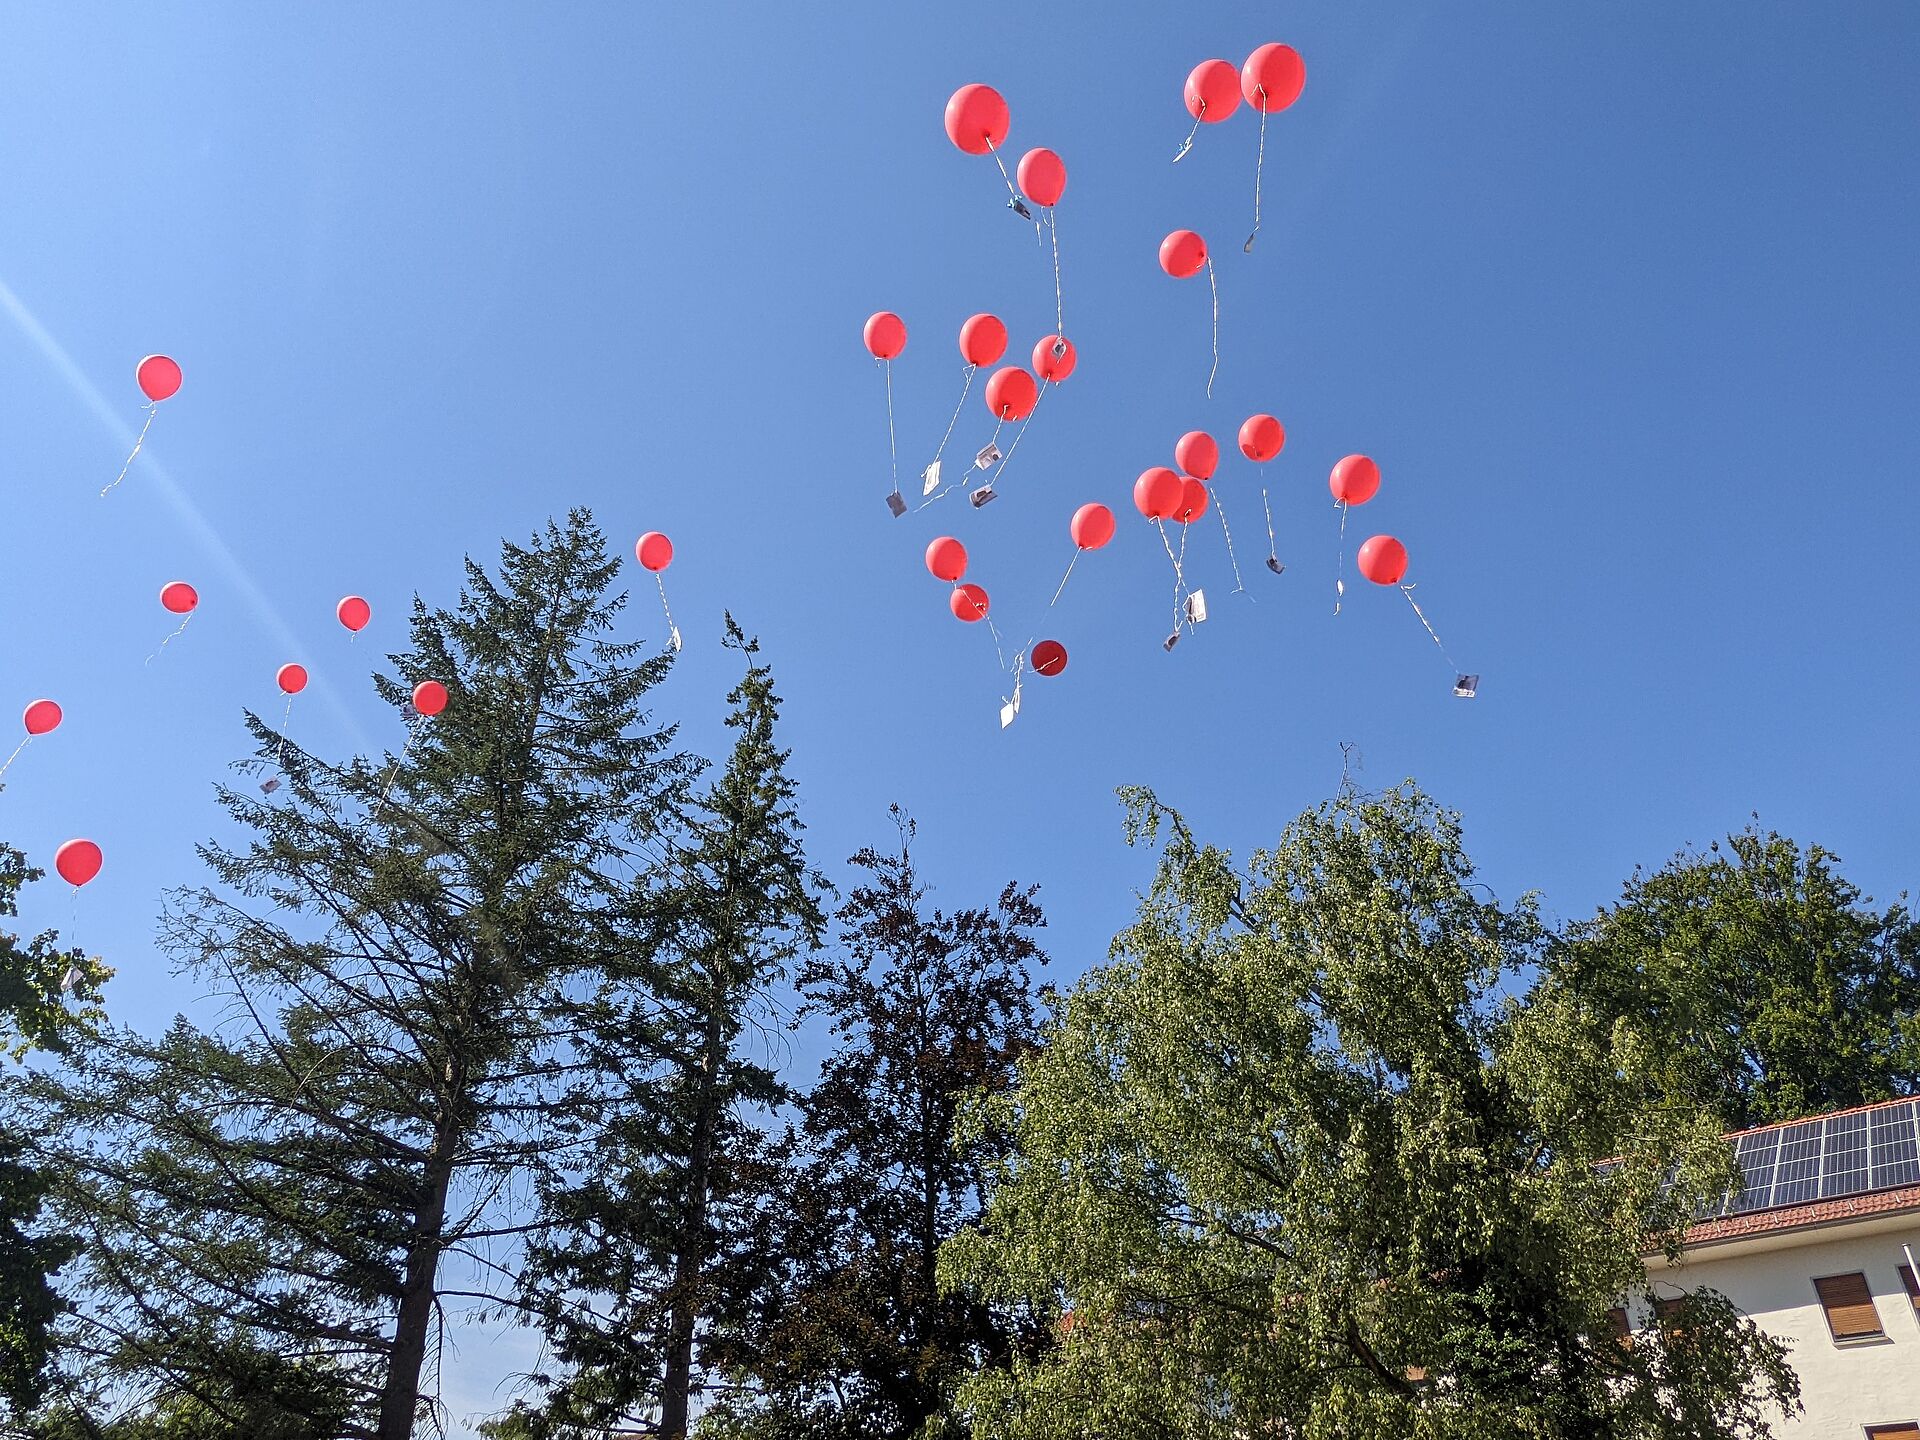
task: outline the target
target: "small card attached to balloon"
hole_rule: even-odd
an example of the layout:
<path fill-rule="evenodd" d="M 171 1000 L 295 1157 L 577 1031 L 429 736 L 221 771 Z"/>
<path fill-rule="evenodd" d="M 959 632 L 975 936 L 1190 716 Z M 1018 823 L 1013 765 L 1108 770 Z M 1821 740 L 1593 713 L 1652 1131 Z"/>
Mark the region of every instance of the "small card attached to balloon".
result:
<path fill-rule="evenodd" d="M 1002 453 L 995 442 L 990 442 L 977 453 L 974 463 L 975 468 L 983 470 L 988 469 L 1002 458 Z"/>
<path fill-rule="evenodd" d="M 897 518 L 902 516 L 907 512 L 907 507 L 903 497 L 899 492 L 895 491 L 887 496 L 886 503 L 892 515 Z"/>
<path fill-rule="evenodd" d="M 1180 638 L 1180 631 L 1177 629 L 1167 637 L 1163 643 L 1163 649 L 1170 652 L 1176 645 Z"/>
<path fill-rule="evenodd" d="M 1277 575 L 1284 573 L 1285 566 L 1277 560 L 1277 556 L 1271 555 L 1267 558 L 1266 564 L 1269 569 Z"/>
<path fill-rule="evenodd" d="M 975 509 L 983 506 L 995 498 L 997 493 L 988 485 L 983 485 L 969 494 L 969 501 Z"/>
<path fill-rule="evenodd" d="M 261 783 L 259 788 L 264 795 L 272 795 L 280 786 L 280 781 L 278 777 L 273 777 Z"/>
<path fill-rule="evenodd" d="M 1477 687 L 1480 678 L 1479 674 L 1462 674 L 1456 676 L 1452 692 L 1454 696 L 1462 698 L 1475 698 Z"/>
<path fill-rule="evenodd" d="M 1018 197 L 1011 197 L 1008 203 L 1010 208 L 1023 218 L 1030 220 L 1034 218 L 1031 212 Z"/>
<path fill-rule="evenodd" d="M 1207 618 L 1207 608 L 1204 590 L 1195 589 L 1185 599 L 1185 613 L 1187 621 L 1192 624 L 1204 623 Z"/>
<path fill-rule="evenodd" d="M 1011 725 L 1018 712 L 1016 708 L 1010 701 L 1002 705 L 1000 709 L 1000 727 L 1004 729 Z"/>
<path fill-rule="evenodd" d="M 682 637 L 676 623 L 670 627 L 668 647 L 671 651 L 678 652 L 682 647 Z"/>
<path fill-rule="evenodd" d="M 922 493 L 923 497 L 931 494 L 938 488 L 941 477 L 941 460 L 935 460 L 925 467 L 922 473 L 923 485 Z"/>

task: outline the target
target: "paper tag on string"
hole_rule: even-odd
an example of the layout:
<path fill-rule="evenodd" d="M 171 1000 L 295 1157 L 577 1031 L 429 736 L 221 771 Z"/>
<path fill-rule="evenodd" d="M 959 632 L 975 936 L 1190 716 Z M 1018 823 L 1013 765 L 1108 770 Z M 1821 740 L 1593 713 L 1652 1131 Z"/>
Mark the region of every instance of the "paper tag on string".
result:
<path fill-rule="evenodd" d="M 1017 709 L 1011 702 L 1003 703 L 1000 709 L 1000 725 L 1002 729 L 1009 727 L 1017 714 Z"/>
<path fill-rule="evenodd" d="M 70 992 L 81 977 L 78 968 L 70 966 L 63 975 L 59 988 L 63 993 Z"/>
<path fill-rule="evenodd" d="M 1196 589 L 1187 596 L 1185 602 L 1185 615 L 1190 624 L 1204 623 L 1207 618 L 1207 609 L 1204 591 Z"/>
<path fill-rule="evenodd" d="M 680 651 L 682 647 L 682 636 L 676 624 L 670 627 L 669 643 L 669 650 L 676 652 Z"/>
<path fill-rule="evenodd" d="M 1008 202 L 1009 208 L 1023 218 L 1029 220 L 1034 218 L 1031 212 L 1019 198 L 1013 197 Z"/>
<path fill-rule="evenodd" d="M 925 467 L 922 473 L 923 483 L 922 496 L 930 495 L 939 485 L 941 477 L 941 461 L 935 460 Z"/>
<path fill-rule="evenodd" d="M 1454 696 L 1462 698 L 1474 698 L 1480 676 L 1476 674 L 1457 675 L 1452 692 Z"/>
<path fill-rule="evenodd" d="M 259 788 L 264 795 L 272 795 L 280 786 L 280 781 L 278 777 L 273 777 L 262 783 Z"/>
<path fill-rule="evenodd" d="M 1180 632 L 1176 630 L 1168 636 L 1163 643 L 1163 649 L 1170 652 L 1178 642 L 1180 638 Z"/>
<path fill-rule="evenodd" d="M 1002 458 L 1002 453 L 995 442 L 990 442 L 977 453 L 974 463 L 975 467 L 982 470 L 988 469 Z"/>
<path fill-rule="evenodd" d="M 973 507 L 978 508 L 995 499 L 997 493 L 988 485 L 984 485 L 970 493 L 969 500 Z"/>
<path fill-rule="evenodd" d="M 1267 568 L 1277 575 L 1284 573 L 1285 566 L 1278 561 L 1276 556 L 1270 555 L 1266 562 Z"/>
<path fill-rule="evenodd" d="M 896 491 L 887 496 L 887 504 L 890 511 L 896 518 L 905 515 L 907 507 L 902 495 Z"/>

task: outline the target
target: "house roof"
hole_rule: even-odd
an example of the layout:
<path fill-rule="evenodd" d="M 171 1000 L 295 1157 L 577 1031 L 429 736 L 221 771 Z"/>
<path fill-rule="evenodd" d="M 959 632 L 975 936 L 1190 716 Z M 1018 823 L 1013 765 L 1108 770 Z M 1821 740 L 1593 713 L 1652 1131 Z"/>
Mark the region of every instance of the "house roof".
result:
<path fill-rule="evenodd" d="M 1729 1134 L 1743 1182 L 1721 1205 L 1700 1216 L 1685 1236 L 1687 1248 L 1920 1208 L 1920 1104 L 1913 1099 L 1898 1099 Z"/>

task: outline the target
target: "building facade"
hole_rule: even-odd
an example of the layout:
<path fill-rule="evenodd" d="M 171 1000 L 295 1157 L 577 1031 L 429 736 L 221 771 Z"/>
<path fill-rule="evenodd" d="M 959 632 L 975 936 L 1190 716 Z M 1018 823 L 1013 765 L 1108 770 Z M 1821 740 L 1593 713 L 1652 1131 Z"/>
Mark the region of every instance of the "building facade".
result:
<path fill-rule="evenodd" d="M 1719 1214 L 1695 1223 L 1677 1267 L 1656 1254 L 1647 1261 L 1654 1294 L 1675 1297 L 1687 1290 L 1709 1288 L 1721 1293 L 1766 1331 L 1786 1343 L 1802 1388 L 1803 1415 L 1775 1426 L 1782 1440 L 1920 1440 L 1920 1286 L 1916 1285 L 1914 1256 L 1920 1253 L 1920 1119 L 1914 1100 L 1902 1100 L 1749 1131 L 1731 1137 L 1746 1182 Z M 1625 1319 L 1632 1328 L 1650 1327 L 1655 1316 L 1631 1312 Z"/>

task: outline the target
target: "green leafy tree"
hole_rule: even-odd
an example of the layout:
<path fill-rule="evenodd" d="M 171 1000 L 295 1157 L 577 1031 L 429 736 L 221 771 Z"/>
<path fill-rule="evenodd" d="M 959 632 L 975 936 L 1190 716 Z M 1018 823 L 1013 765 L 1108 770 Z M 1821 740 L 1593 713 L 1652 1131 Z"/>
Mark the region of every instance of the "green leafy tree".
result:
<path fill-rule="evenodd" d="M 7 1114 L 0 1113 L 0 1416 L 35 1405 L 40 1395 L 54 1321 L 63 1307 L 50 1279 L 72 1256 L 75 1246 L 70 1237 L 43 1233 L 35 1226 L 49 1182 L 43 1173 L 20 1160 L 24 1144 Z M 92 1037 L 103 1018 L 100 988 L 112 972 L 77 949 L 59 947 L 57 934 L 47 932 L 28 938 L 0 929 L 0 1049 L 16 1064 L 34 1050 L 57 1056 L 67 1054 L 75 1042 Z M 43 877 L 17 849 L 0 844 L 0 920 L 14 919 L 21 887 Z"/>
<path fill-rule="evenodd" d="M 1550 982 L 1584 998 L 1598 1023 L 1624 1023 L 1660 1054 L 1659 1086 L 1674 1097 L 1716 1108 L 1729 1128 L 1745 1128 L 1913 1093 L 1920 1082 L 1920 933 L 1903 903 L 1876 909 L 1837 869 L 1839 859 L 1816 844 L 1803 849 L 1790 838 L 1749 827 L 1702 853 L 1682 852 L 1653 874 L 1635 873 L 1617 903 L 1572 930 L 1556 954 Z"/>
<path fill-rule="evenodd" d="M 770 670 L 729 616 L 727 644 L 747 657 L 746 675 L 729 695 L 735 741 L 725 768 L 697 797 L 660 868 L 634 885 L 615 919 L 627 964 L 607 970 L 602 986 L 569 1019 L 584 1062 L 558 1122 L 578 1163 L 544 1182 L 542 1228 L 529 1248 L 526 1277 L 559 1366 L 532 1379 L 535 1395 L 493 1430 L 495 1434 L 593 1436 L 642 1419 L 660 1440 L 683 1440 L 706 1378 L 705 1342 L 715 1326 L 729 1324 L 755 1285 L 746 1229 L 776 1178 L 762 1121 L 787 1095 L 770 1066 L 752 1050 L 756 1027 L 794 962 L 823 941 L 822 882 L 807 868 L 786 753 L 775 744 L 779 705 Z"/>
<path fill-rule="evenodd" d="M 173 897 L 162 940 L 183 971 L 226 1002 L 223 1022 L 206 1031 L 180 1018 L 157 1040 L 124 1033 L 82 1055 L 73 1078 L 46 1087 L 61 1213 L 87 1241 L 70 1379 L 83 1416 L 194 1416 L 233 1432 L 408 1439 L 435 1411 L 438 1342 L 449 1311 L 512 1306 L 521 1199 L 551 1157 L 547 1119 L 572 1059 L 555 1020 L 570 989 L 590 988 L 607 954 L 602 911 L 637 853 L 655 839 L 686 768 L 644 710 L 670 662 L 609 636 L 625 597 L 612 592 L 620 567 L 589 517 L 579 511 L 523 545 L 506 544 L 497 577 L 471 561 L 457 608 L 413 607 L 410 648 L 375 686 L 398 709 L 419 680 L 443 681 L 452 700 L 397 756 L 334 767 L 293 747 L 249 716 L 262 757 L 279 760 L 285 792 L 220 791 L 241 838 L 202 849 L 216 882 Z"/>
<path fill-rule="evenodd" d="M 1710 1117 L 1645 1104 L 1641 1052 L 1597 1043 L 1576 1009 L 1500 998 L 1543 945 L 1531 900 L 1506 909 L 1475 884 L 1457 820 L 1409 785 L 1371 798 L 1349 792 L 1301 816 L 1242 870 L 1144 792 L 1128 792 L 1134 837 L 1167 837 L 1158 875 L 1110 961 L 1076 986 L 1011 1096 L 982 1105 L 971 1124 L 1010 1126 L 1018 1139 L 982 1225 L 949 1243 L 942 1275 L 993 1300 L 1063 1311 L 1062 1340 L 966 1384 L 960 1399 L 979 1440 L 1275 1435 L 1311 1440 L 1403 1434 L 1433 1440 L 1759 1437 L 1798 1394 L 1780 1347 L 1711 1292 L 1691 1293 L 1669 1332 L 1619 1344 L 1607 1324 L 1610 1306 L 1651 1289 L 1641 1253 L 1650 1234 L 1674 1252 L 1695 1202 L 1726 1183 L 1731 1161 Z"/>
<path fill-rule="evenodd" d="M 1033 1319 L 1030 1310 L 1003 1313 L 970 1296 L 940 1293 L 936 1273 L 939 1248 L 964 1225 L 980 1219 L 989 1173 L 1008 1152 L 1011 1136 L 990 1126 L 956 1146 L 955 1121 L 964 1096 L 1009 1089 L 1017 1061 L 1039 1041 L 1030 971 L 1046 962 L 1034 936 L 1045 922 L 1032 890 L 1008 884 L 995 903 L 946 912 L 931 906 L 910 852 L 914 826 L 895 808 L 902 843 L 891 854 L 867 849 L 851 858 L 861 876 L 838 913 L 841 948 L 810 957 L 799 974 L 800 1017 L 823 1019 L 838 1045 L 825 1061 L 788 1142 L 790 1179 L 764 1232 L 776 1250 L 767 1272 L 774 1282 L 737 1330 L 717 1338 L 716 1353 L 743 1389 L 729 1392 L 701 1424 L 702 1436 L 909 1438 L 945 1412 L 958 1381 L 982 1365 L 1004 1363 Z"/>

